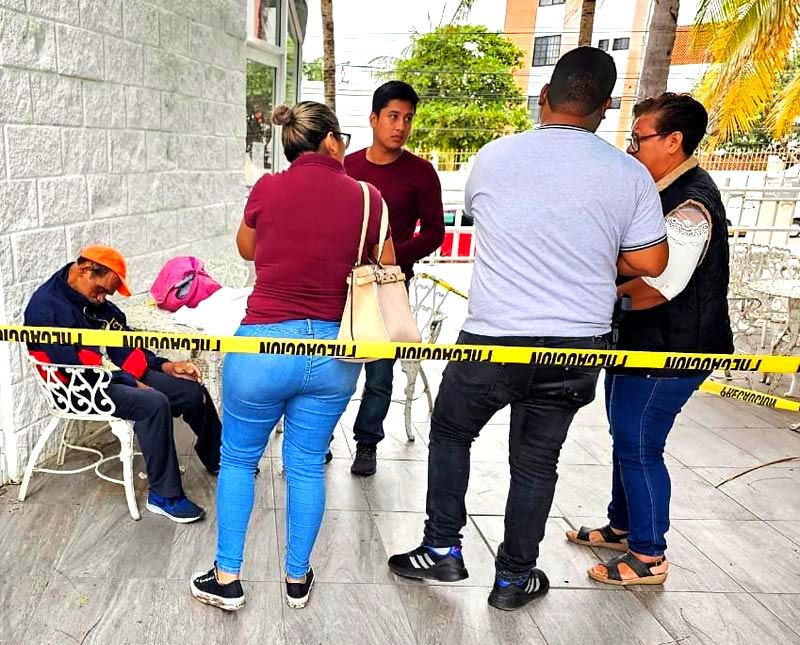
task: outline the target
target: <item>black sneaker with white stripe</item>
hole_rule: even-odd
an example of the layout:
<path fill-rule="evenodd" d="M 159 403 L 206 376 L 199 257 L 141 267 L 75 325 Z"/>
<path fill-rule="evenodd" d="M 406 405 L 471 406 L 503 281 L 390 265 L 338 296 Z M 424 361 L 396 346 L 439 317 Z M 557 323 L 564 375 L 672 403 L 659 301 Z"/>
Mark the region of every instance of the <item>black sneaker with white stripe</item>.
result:
<path fill-rule="evenodd" d="M 423 545 L 414 550 L 407 553 L 393 555 L 389 558 L 388 565 L 392 572 L 401 576 L 414 579 L 430 579 L 442 582 L 455 582 L 468 578 L 469 574 L 464 564 L 461 547 L 450 547 L 448 553 L 443 555 L 437 553 L 432 548 Z"/>
<path fill-rule="evenodd" d="M 549 589 L 549 580 L 543 571 L 533 568 L 527 576 L 520 576 L 512 579 L 496 578 L 494 586 L 488 598 L 488 603 L 495 608 L 508 611 L 518 609 L 537 597 L 546 594 Z"/>
<path fill-rule="evenodd" d="M 217 579 L 216 566 L 207 573 L 196 573 L 190 582 L 191 593 L 198 601 L 229 611 L 235 611 L 245 606 L 245 599 L 241 582 L 237 580 L 227 584 L 221 584 Z"/>
<path fill-rule="evenodd" d="M 286 598 L 288 606 L 296 609 L 303 608 L 307 604 L 314 581 L 314 574 L 313 570 L 310 566 L 303 583 L 295 583 L 285 580 L 286 588 Z"/>

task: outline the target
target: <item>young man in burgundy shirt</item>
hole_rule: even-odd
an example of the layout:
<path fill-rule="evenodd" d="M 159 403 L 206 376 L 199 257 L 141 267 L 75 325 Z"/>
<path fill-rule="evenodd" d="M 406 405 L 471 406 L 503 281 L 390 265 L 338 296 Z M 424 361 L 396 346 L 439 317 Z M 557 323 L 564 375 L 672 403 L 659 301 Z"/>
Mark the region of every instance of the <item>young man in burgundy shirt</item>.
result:
<path fill-rule="evenodd" d="M 378 188 L 387 204 L 397 261 L 409 281 L 412 276 L 414 263 L 432 253 L 442 244 L 445 233 L 441 188 L 437 173 L 429 162 L 403 148 L 410 134 L 419 98 L 412 86 L 400 81 L 390 81 L 378 88 L 373 96 L 370 124 L 373 130 L 373 145 L 345 157 L 345 168 L 350 177 L 368 182 Z M 384 437 L 383 423 L 391 402 L 394 360 L 387 359 L 366 363 L 366 382 L 354 428 L 357 451 L 351 470 L 355 475 L 370 476 L 376 472 L 376 446 Z M 414 234 L 419 221 L 419 234 Z"/>

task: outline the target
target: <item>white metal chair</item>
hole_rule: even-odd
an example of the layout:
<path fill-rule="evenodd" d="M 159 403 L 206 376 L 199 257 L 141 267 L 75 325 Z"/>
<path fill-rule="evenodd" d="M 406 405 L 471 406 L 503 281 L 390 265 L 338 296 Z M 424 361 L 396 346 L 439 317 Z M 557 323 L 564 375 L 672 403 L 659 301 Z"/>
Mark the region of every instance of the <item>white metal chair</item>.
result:
<path fill-rule="evenodd" d="M 446 316 L 442 310 L 443 303 L 451 292 L 465 299 L 466 295 L 446 282 L 426 273 L 421 273 L 414 276 L 410 283 L 409 294 L 412 313 L 416 319 L 423 343 L 436 343 Z M 433 412 L 433 402 L 428 380 L 420 361 L 402 360 L 401 366 L 408 379 L 405 390 L 404 411 L 405 425 L 408 441 L 413 442 L 415 438 L 411 417 L 412 406 L 415 396 L 417 376 L 422 380 L 424 394 L 427 400 L 429 415 Z"/>
<path fill-rule="evenodd" d="M 115 407 L 106 390 L 111 380 L 111 371 L 100 366 L 79 366 L 44 363 L 28 357 L 36 373 L 36 380 L 46 400 L 53 418 L 37 441 L 28 459 L 18 497 L 21 502 L 25 500 L 32 472 L 41 472 L 53 474 L 76 474 L 93 470 L 101 479 L 124 486 L 129 513 L 135 521 L 140 519 L 133 482 L 134 433 L 132 421 L 120 419 L 114 416 Z M 120 453 L 106 458 L 99 450 L 68 443 L 69 421 L 79 421 L 96 421 L 108 423 L 113 434 L 120 441 Z M 97 455 L 97 459 L 89 465 L 72 470 L 37 468 L 36 464 L 41 453 L 51 436 L 63 421 L 64 425 L 57 454 L 57 466 L 63 466 L 67 448 Z M 105 475 L 100 469 L 103 464 L 118 458 L 122 464 L 123 476 L 121 480 Z"/>

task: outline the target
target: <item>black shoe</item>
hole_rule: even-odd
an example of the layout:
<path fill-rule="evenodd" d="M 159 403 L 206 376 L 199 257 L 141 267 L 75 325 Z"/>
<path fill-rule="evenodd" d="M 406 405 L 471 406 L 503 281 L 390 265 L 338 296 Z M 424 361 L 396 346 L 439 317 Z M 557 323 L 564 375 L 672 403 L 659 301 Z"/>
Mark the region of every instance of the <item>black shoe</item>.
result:
<path fill-rule="evenodd" d="M 357 452 L 351 468 L 351 473 L 360 476 L 373 476 L 376 472 L 376 446 L 357 444 Z"/>
<path fill-rule="evenodd" d="M 546 594 L 549 589 L 549 581 L 545 573 L 539 569 L 533 568 L 528 577 L 522 577 L 513 581 L 497 578 L 488 599 L 490 605 L 498 609 L 510 611 L 520 608 L 535 598 Z"/>
<path fill-rule="evenodd" d="M 332 452 L 330 447 L 335 436 L 331 435 L 331 437 L 329 441 L 329 447 L 326 453 L 324 463 L 327 464 L 331 462 L 333 458 Z"/>
<path fill-rule="evenodd" d="M 229 611 L 235 611 L 245 606 L 245 599 L 241 582 L 237 580 L 223 585 L 217 579 L 216 566 L 206 573 L 196 573 L 190 582 L 192 596 L 202 603 L 210 605 Z"/>
<path fill-rule="evenodd" d="M 438 554 L 430 548 L 425 546 L 421 546 L 416 549 L 407 553 L 394 555 L 389 558 L 388 565 L 391 571 L 396 574 L 404 577 L 416 579 L 430 579 L 442 582 L 455 582 L 468 578 L 469 574 L 465 567 L 460 547 L 451 547 L 449 552 L 444 555 Z"/>
<path fill-rule="evenodd" d="M 286 600 L 289 607 L 297 609 L 305 607 L 309 597 L 314 581 L 314 574 L 313 570 L 310 566 L 304 583 L 291 583 L 286 580 Z"/>

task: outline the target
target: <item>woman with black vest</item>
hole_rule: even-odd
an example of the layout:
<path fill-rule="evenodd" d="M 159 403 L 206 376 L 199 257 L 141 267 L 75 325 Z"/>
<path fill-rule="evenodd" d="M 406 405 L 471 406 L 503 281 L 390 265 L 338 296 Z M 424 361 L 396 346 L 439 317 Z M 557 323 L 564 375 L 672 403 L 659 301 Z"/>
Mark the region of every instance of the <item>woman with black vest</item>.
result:
<path fill-rule="evenodd" d="M 733 345 L 727 306 L 729 255 L 725 212 L 717 186 L 692 155 L 705 133 L 708 117 L 703 105 L 687 95 L 667 93 L 634 106 L 635 120 L 627 151 L 644 164 L 657 182 L 668 232 L 670 256 L 666 269 L 658 278 L 637 278 L 619 284 L 618 294 L 632 297 L 632 309 L 620 324 L 619 349 L 714 353 L 732 353 Z M 605 384 L 606 407 L 613 439 L 613 467 L 612 496 L 606 526 L 567 532 L 567 538 L 574 543 L 623 551 L 622 555 L 591 567 L 588 576 L 600 582 L 617 585 L 662 584 L 668 576 L 665 535 L 669 527 L 670 480 L 663 456 L 666 440 L 678 413 L 710 372 L 627 369 L 607 373 Z"/>

